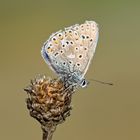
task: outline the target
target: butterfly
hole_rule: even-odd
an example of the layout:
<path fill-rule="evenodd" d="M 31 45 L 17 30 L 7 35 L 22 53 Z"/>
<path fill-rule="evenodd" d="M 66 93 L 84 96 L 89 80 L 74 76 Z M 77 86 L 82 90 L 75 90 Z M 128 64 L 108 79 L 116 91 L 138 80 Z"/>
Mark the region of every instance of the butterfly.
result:
<path fill-rule="evenodd" d="M 85 23 L 81 24 L 76 24 L 72 26 L 71 26 L 52 34 L 49 38 L 44 44 L 41 51 L 41 54 L 45 61 L 54 72 L 63 79 L 66 79 L 66 81 L 73 85 L 84 87 L 86 87 L 88 82 L 86 81 L 84 77 L 88 69 L 92 59 L 94 55 L 97 44 L 99 32 L 98 24 L 94 21 L 85 21 Z"/>

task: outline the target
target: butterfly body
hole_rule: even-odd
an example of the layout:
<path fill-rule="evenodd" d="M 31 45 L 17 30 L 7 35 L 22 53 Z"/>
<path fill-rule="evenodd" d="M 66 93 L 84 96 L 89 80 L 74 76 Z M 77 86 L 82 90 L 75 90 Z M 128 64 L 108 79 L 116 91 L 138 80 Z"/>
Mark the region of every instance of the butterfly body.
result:
<path fill-rule="evenodd" d="M 61 30 L 51 35 L 49 39 L 45 42 L 43 47 L 42 48 L 41 53 L 45 61 L 53 71 L 63 79 L 66 79 L 66 81 L 73 85 L 84 87 L 86 86 L 87 82 L 86 82 L 84 77 L 87 71 L 92 59 L 95 52 L 96 47 L 98 39 L 98 25 L 93 21 L 86 21 L 85 23 L 80 25 L 78 24 L 72 26 L 67 28 L 66 27 L 64 31 Z"/>

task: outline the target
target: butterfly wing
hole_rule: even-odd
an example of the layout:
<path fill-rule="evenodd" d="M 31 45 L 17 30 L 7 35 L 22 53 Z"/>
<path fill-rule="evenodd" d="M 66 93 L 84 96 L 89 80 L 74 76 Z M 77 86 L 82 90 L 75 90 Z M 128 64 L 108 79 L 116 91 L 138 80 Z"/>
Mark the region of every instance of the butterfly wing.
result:
<path fill-rule="evenodd" d="M 94 55 L 97 44 L 99 32 L 98 26 L 96 22 L 92 21 L 86 21 L 85 23 L 80 25 L 78 29 L 77 27 L 77 31 L 79 35 L 79 38 L 77 42 L 77 46 L 79 46 L 79 52 L 78 50 L 75 54 L 77 59 L 78 59 L 77 61 L 77 65 L 80 64 L 78 67 L 82 74 L 81 75 L 83 78 L 86 73 L 93 57 Z"/>
<path fill-rule="evenodd" d="M 78 77 L 83 78 L 86 73 L 92 58 L 95 52 L 96 47 L 98 38 L 98 25 L 93 21 L 86 21 L 85 23 L 80 25 L 78 24 L 75 25 L 67 28 L 66 27 L 64 31 L 55 32 L 57 33 L 51 35 L 49 39 L 47 40 L 42 49 L 41 53 L 46 63 L 58 74 L 62 76 L 65 74 L 67 74 L 76 71 L 77 76 L 80 76 Z"/>
<path fill-rule="evenodd" d="M 60 32 L 56 32 L 56 33 L 51 35 L 49 39 L 45 42 L 43 47 L 42 48 L 41 53 L 45 61 L 53 71 L 57 73 L 59 75 L 61 75 L 69 73 L 68 63 L 67 58 L 67 52 L 68 50 L 67 45 L 68 47 L 66 38 L 65 33 L 64 31 L 58 31 Z"/>

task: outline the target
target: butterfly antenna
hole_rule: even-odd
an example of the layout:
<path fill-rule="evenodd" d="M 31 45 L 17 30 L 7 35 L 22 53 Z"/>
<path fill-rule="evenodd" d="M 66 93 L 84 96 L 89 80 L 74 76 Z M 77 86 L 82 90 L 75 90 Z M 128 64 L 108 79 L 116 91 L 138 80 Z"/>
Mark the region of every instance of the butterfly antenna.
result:
<path fill-rule="evenodd" d="M 94 79 L 90 79 L 93 81 L 103 84 L 109 85 L 113 86 L 115 84 L 108 82 L 106 82 Z"/>

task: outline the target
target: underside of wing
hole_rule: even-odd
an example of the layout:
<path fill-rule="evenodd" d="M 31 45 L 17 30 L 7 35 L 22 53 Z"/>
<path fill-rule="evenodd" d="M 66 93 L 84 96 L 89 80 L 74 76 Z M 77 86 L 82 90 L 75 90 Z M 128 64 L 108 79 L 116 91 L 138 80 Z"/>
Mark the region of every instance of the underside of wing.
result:
<path fill-rule="evenodd" d="M 64 31 L 59 31 L 51 35 L 50 37 L 44 45 L 42 49 L 41 53 L 46 63 L 58 74 L 62 75 L 66 73 L 76 72 L 74 71 L 76 71 L 81 73 L 81 77 L 83 77 L 87 71 L 88 68 L 92 58 L 94 54 L 97 43 L 98 37 L 98 28 L 97 24 L 93 21 L 86 21 L 85 23 L 80 25 L 78 24 L 75 25 L 67 28 L 66 27 Z"/>

